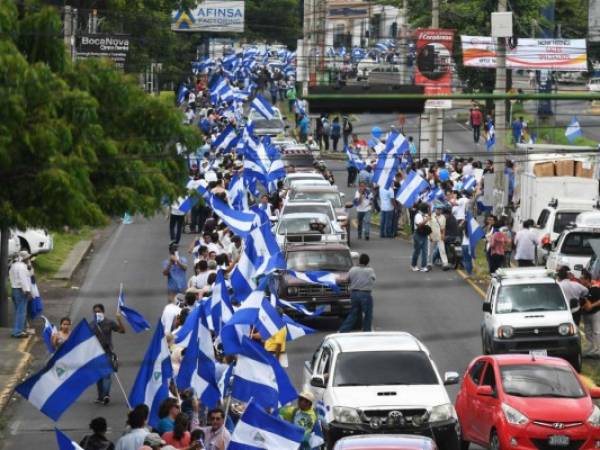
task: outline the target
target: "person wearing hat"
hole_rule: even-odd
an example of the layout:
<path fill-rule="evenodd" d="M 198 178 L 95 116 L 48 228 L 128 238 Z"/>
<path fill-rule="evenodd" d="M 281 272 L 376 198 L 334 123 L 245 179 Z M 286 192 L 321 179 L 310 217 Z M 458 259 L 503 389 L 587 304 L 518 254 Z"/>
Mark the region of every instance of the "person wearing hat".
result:
<path fill-rule="evenodd" d="M 297 406 L 290 405 L 282 407 L 279 411 L 279 416 L 284 420 L 304 429 L 304 437 L 299 450 L 310 450 L 311 448 L 309 441 L 314 428 L 317 423 L 318 419 L 316 412 L 313 407 L 314 401 L 314 395 L 309 391 L 305 390 L 299 394 Z"/>
<path fill-rule="evenodd" d="M 14 323 L 11 335 L 14 338 L 25 338 L 29 336 L 25 328 L 26 324 L 27 304 L 32 298 L 32 288 L 31 277 L 29 267 L 29 261 L 31 257 L 29 253 L 25 251 L 20 251 L 17 258 L 12 264 L 9 270 L 9 278 L 12 290 L 12 299 L 14 307 Z"/>

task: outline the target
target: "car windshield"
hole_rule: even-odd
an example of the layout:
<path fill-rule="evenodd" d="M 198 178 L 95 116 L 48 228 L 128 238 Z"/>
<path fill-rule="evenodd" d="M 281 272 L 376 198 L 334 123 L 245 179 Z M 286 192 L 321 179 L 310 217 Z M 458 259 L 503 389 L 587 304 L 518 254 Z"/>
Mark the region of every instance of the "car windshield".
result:
<path fill-rule="evenodd" d="M 566 227 L 575 222 L 575 220 L 579 212 L 558 212 L 556 214 L 553 232 L 561 234 L 566 228 Z"/>
<path fill-rule="evenodd" d="M 337 359 L 333 382 L 333 387 L 354 386 L 399 385 L 438 385 L 438 380 L 428 355 L 421 351 L 364 351 L 362 352 L 342 352 Z"/>
<path fill-rule="evenodd" d="M 567 309 L 567 305 L 562 291 L 558 285 L 553 283 L 547 283 L 545 284 L 530 284 L 507 286 L 501 287 L 498 297 L 496 307 L 496 313 L 498 314 L 543 311 L 562 311 Z"/>
<path fill-rule="evenodd" d="M 274 119 L 270 120 L 264 119 L 257 119 L 253 121 L 254 127 L 256 129 L 276 129 L 283 130 L 284 126 L 284 123 L 279 119 Z"/>
<path fill-rule="evenodd" d="M 524 397 L 539 397 L 580 398 L 585 396 L 586 394 L 576 376 L 570 368 L 539 364 L 529 364 L 525 365 L 511 365 L 501 366 L 502 385 L 505 393 L 509 395 Z"/>
<path fill-rule="evenodd" d="M 311 217 L 299 218 L 289 218 L 283 217 L 280 221 L 277 232 L 277 234 L 282 235 L 287 234 L 331 234 L 331 230 L 329 224 L 326 225 L 322 233 L 315 231 L 311 230 L 310 223 L 315 219 Z"/>
<path fill-rule="evenodd" d="M 263 119 L 265 118 L 263 117 L 261 113 L 254 109 L 251 109 L 249 115 L 249 120 L 253 121 L 257 121 Z M 274 115 L 275 119 L 283 120 L 282 119 L 282 117 L 281 113 L 278 108 L 273 108 Z"/>
<path fill-rule="evenodd" d="M 329 217 L 330 221 L 334 219 L 334 213 L 330 205 L 325 204 L 315 205 L 307 205 L 288 203 L 284 208 L 282 212 L 283 215 L 295 213 L 316 213 L 323 214 Z"/>
<path fill-rule="evenodd" d="M 285 154 L 285 153 L 281 156 L 285 166 L 308 167 L 313 167 L 314 161 L 314 157 L 310 154 Z"/>
<path fill-rule="evenodd" d="M 594 253 L 588 240 L 596 238 L 596 239 L 600 236 L 598 233 L 582 232 L 572 232 L 565 237 L 560 253 L 571 256 L 590 256 Z"/>
<path fill-rule="evenodd" d="M 349 270 L 352 266 L 352 260 L 349 251 L 337 250 L 319 250 L 317 251 L 296 251 L 288 252 L 286 256 L 287 264 L 289 269 L 297 271 L 315 271 L 319 270 L 344 272 Z"/>
<path fill-rule="evenodd" d="M 342 208 L 341 198 L 338 192 L 298 191 L 294 191 L 291 197 L 291 200 L 300 201 L 320 201 L 329 202 L 335 208 Z"/>

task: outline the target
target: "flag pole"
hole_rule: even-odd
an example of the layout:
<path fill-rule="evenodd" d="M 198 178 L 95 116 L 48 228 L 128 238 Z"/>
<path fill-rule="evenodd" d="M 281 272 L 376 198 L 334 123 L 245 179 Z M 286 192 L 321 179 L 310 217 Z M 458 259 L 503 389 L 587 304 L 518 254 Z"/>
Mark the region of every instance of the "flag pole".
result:
<path fill-rule="evenodd" d="M 129 410 L 133 409 L 132 408 L 130 404 L 127 396 L 123 386 L 118 376 L 117 372 L 113 372 L 113 374 L 122 393 L 125 399 L 126 404 Z"/>

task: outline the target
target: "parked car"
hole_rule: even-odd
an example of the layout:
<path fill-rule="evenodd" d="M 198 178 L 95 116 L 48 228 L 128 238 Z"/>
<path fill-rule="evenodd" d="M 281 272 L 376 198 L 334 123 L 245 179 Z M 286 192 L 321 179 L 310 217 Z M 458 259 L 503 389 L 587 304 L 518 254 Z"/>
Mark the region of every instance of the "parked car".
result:
<path fill-rule="evenodd" d="M 275 229 L 276 240 L 281 249 L 289 242 L 297 243 L 310 242 L 342 242 L 346 239 L 339 231 L 334 229 L 328 216 L 324 214 L 308 213 L 288 213 L 281 215 Z M 313 226 L 317 224 L 321 226 L 320 230 Z"/>
<path fill-rule="evenodd" d="M 330 222 L 331 222 L 334 233 L 338 234 L 341 241 L 348 241 L 347 229 L 342 222 L 338 220 L 338 216 L 331 203 L 324 201 L 320 201 L 305 202 L 297 201 L 297 202 L 286 200 L 282 208 L 280 216 L 284 216 L 288 214 L 299 213 L 324 214 L 328 217 Z"/>
<path fill-rule="evenodd" d="M 512 448 L 522 450 L 555 449 L 571 449 L 586 450 L 599 448 L 600 438 L 600 410 L 591 400 L 600 398 L 600 388 L 587 389 L 570 365 L 560 358 L 538 356 L 533 355 L 494 355 L 477 357 L 471 362 L 466 371 L 456 401 L 456 406 L 462 434 L 462 449 L 466 450 L 471 442 L 495 450 Z"/>
<path fill-rule="evenodd" d="M 303 386 L 314 394 L 317 408 L 321 415 L 324 433 L 329 449 L 342 437 L 355 434 L 388 433 L 414 434 L 433 438 L 440 449 L 459 450 L 459 428 L 457 414 L 444 386 L 457 383 L 459 378 L 457 372 L 448 372 L 441 378 L 428 350 L 416 337 L 404 332 L 360 332 L 327 335 L 309 362 L 305 361 L 303 375 Z"/>
<path fill-rule="evenodd" d="M 422 436 L 406 435 L 378 435 L 365 435 L 351 436 L 343 438 L 336 443 L 334 450 L 425 450 L 437 450 L 438 448 L 435 442 L 430 438 Z"/>
<path fill-rule="evenodd" d="M 284 133 L 286 126 L 280 111 L 277 107 L 273 107 L 275 117 L 272 119 L 267 119 L 254 109 L 251 109 L 248 118 L 254 125 L 254 133 L 258 136 L 276 136 Z"/>
<path fill-rule="evenodd" d="M 53 250 L 53 239 L 46 229 L 39 229 L 29 228 L 23 231 L 17 229 L 15 233 L 20 242 L 20 249 L 28 252 L 32 255 L 47 253 Z"/>
<path fill-rule="evenodd" d="M 325 179 L 321 173 L 315 172 L 294 172 L 292 173 L 288 173 L 285 178 L 283 183 L 285 188 L 289 189 L 294 181 L 303 180 L 311 180 L 311 181 L 315 180 L 320 181 Z"/>
<path fill-rule="evenodd" d="M 484 315 L 481 330 L 482 345 L 484 354 L 513 353 L 526 353 L 532 350 L 539 350 L 553 356 L 563 357 L 571 363 L 576 370 L 581 370 L 581 344 L 578 329 L 573 321 L 569 303 L 558 283 L 551 272 L 542 268 L 520 268 L 516 269 L 499 269 L 492 277 L 483 306 Z"/>

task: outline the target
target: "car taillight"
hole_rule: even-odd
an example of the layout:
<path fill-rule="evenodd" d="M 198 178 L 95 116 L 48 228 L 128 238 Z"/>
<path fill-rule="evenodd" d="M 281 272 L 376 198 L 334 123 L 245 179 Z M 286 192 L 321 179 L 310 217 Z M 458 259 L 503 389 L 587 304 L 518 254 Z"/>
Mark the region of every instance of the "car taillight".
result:
<path fill-rule="evenodd" d="M 552 242 L 550 234 L 547 234 L 542 237 L 541 244 L 542 246 L 546 245 L 550 245 Z"/>

